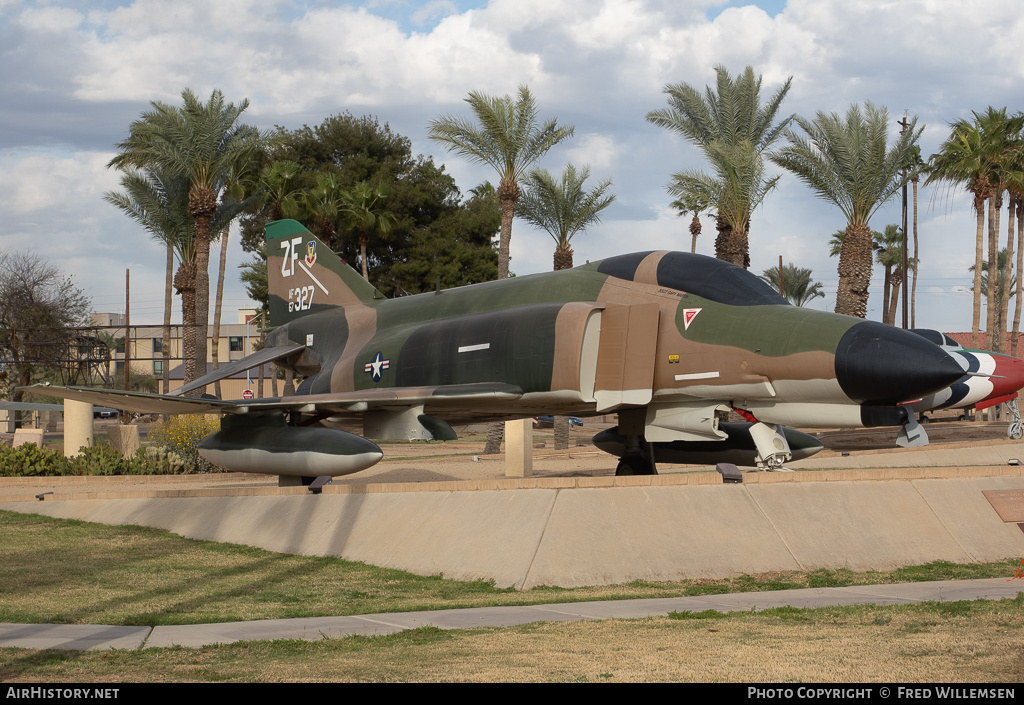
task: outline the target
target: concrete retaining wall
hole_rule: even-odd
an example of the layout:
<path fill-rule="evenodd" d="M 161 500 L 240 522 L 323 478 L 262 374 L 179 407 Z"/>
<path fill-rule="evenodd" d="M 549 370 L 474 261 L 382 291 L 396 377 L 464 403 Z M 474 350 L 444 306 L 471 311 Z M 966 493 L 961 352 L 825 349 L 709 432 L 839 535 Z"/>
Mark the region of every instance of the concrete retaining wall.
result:
<path fill-rule="evenodd" d="M 498 586 L 530 587 L 541 584 L 571 586 L 726 576 L 767 571 L 822 568 L 885 569 L 940 560 L 965 563 L 1024 557 L 1024 535 L 1016 523 L 1002 521 L 982 493 L 987 490 L 1024 490 L 1024 476 L 1005 476 L 843 481 L 834 470 L 825 481 L 764 481 L 738 485 L 674 483 L 664 478 L 605 478 L 611 482 L 533 482 L 534 488 L 461 490 L 436 487 L 433 491 L 337 492 L 314 495 L 296 492 L 257 496 L 156 497 L 0 503 L 2 509 L 112 524 L 137 524 L 165 529 L 192 538 L 245 544 L 288 553 L 335 556 L 427 574 L 441 573 L 455 579 L 493 579 Z"/>

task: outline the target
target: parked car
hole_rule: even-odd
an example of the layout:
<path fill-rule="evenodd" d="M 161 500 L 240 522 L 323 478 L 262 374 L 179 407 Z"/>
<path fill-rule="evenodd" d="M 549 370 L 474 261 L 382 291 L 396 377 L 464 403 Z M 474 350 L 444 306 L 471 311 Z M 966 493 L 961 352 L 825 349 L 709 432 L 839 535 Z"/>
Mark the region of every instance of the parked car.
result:
<path fill-rule="evenodd" d="M 545 416 L 534 417 L 533 422 L 533 426 L 536 428 L 553 426 L 554 417 L 550 415 L 543 415 Z M 581 418 L 573 416 L 569 417 L 571 427 L 581 427 L 583 423 Z"/>
<path fill-rule="evenodd" d="M 94 418 L 110 418 L 115 417 L 119 414 L 118 410 L 107 407 L 98 406 L 94 406 L 93 410 Z"/>

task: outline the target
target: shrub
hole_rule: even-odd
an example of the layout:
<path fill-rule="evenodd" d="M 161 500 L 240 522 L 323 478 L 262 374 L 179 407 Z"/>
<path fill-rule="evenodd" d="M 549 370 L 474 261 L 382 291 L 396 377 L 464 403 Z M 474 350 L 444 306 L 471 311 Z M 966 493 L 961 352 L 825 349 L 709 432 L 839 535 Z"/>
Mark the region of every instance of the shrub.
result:
<path fill-rule="evenodd" d="M 91 447 L 81 447 L 79 455 L 69 459 L 70 474 L 79 475 L 143 475 L 162 474 L 166 471 L 160 463 L 141 452 L 130 458 L 126 458 L 108 446 L 95 446 Z"/>
<path fill-rule="evenodd" d="M 182 469 L 173 472 L 191 473 L 198 472 L 219 472 L 224 470 L 202 459 L 198 453 L 198 445 L 203 438 L 220 430 L 219 420 L 215 416 L 203 415 L 183 415 L 171 417 L 168 421 L 157 424 L 149 431 L 148 438 L 150 445 L 164 450 L 167 462 Z"/>
<path fill-rule="evenodd" d="M 10 477 L 27 476 L 56 476 L 68 474 L 69 470 L 68 460 L 60 452 L 41 448 L 34 443 L 28 443 L 13 449 L 0 444 L 0 476 Z"/>

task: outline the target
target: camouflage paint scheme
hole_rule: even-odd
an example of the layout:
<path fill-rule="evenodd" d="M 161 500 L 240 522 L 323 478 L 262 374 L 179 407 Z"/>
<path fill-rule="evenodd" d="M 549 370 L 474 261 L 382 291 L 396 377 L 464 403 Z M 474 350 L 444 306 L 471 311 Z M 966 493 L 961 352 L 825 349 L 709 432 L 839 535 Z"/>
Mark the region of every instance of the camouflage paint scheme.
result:
<path fill-rule="evenodd" d="M 293 398 L 226 401 L 71 388 L 47 388 L 46 393 L 138 411 L 173 413 L 215 411 L 226 414 L 221 432 L 203 444 L 239 458 L 253 456 L 238 428 L 259 426 L 263 414 L 276 429 L 264 450 L 279 453 L 301 450 L 289 442 L 279 417 L 287 413 L 295 424 L 328 426 L 319 442 L 336 454 L 366 453 L 365 439 L 329 435 L 351 427 L 374 439 L 454 439 L 449 423 L 509 419 L 556 413 L 584 416 L 617 412 L 626 473 L 654 471 L 653 444 L 672 443 L 675 454 L 689 442 L 730 442 L 720 423 L 732 407 L 748 418 L 743 432 L 756 437 L 759 457 L 777 455 L 776 464 L 790 455 L 780 423 L 807 426 L 899 425 L 907 419 L 901 402 L 938 391 L 964 374 L 941 348 L 911 333 L 859 319 L 793 307 L 750 272 L 711 257 L 664 251 L 629 254 L 565 270 L 388 300 L 296 221 L 284 220 L 267 225 L 268 274 L 272 331 L 263 350 L 178 390 L 177 395 L 272 359 L 306 377 Z M 302 463 L 294 462 L 287 472 L 302 475 Z M 230 421 L 249 414 L 253 422 Z"/>
<path fill-rule="evenodd" d="M 514 418 L 554 412 L 581 416 L 612 412 L 643 411 L 645 427 L 664 414 L 722 404 L 750 411 L 756 419 L 809 425 L 863 425 L 877 419 L 899 424 L 900 389 L 850 397 L 837 377 L 836 350 L 851 328 L 882 325 L 844 316 L 792 307 L 756 276 L 719 260 L 685 253 L 647 252 L 611 258 L 572 269 L 387 300 L 293 220 L 268 225 L 268 271 L 270 275 L 272 333 L 267 347 L 311 343 L 300 359 L 286 358 L 300 372 L 311 375 L 301 390 L 343 416 L 385 406 L 379 395 L 390 393 L 422 400 L 426 413 L 454 421 Z M 938 348 L 907 335 L 907 354 L 945 357 Z M 864 404 L 881 407 L 866 420 L 861 408 Z M 876 387 L 887 387 L 906 370 L 901 370 Z M 317 252 L 312 266 L 298 258 Z M 379 353 L 381 363 L 378 376 L 372 366 Z M 353 411 L 345 406 L 349 398 L 359 405 Z M 945 384 L 926 380 L 935 389 Z"/>

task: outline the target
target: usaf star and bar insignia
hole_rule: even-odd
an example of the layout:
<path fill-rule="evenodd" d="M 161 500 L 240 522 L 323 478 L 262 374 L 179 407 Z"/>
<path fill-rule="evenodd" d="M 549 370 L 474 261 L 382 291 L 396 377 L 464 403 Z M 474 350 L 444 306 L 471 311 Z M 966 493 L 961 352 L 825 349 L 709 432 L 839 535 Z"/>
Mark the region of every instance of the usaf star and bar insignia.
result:
<path fill-rule="evenodd" d="M 382 352 L 378 351 L 370 362 L 366 363 L 364 367 L 364 372 L 371 374 L 371 377 L 374 382 L 379 382 L 382 377 L 382 371 L 390 369 L 390 360 L 384 358 Z"/>

